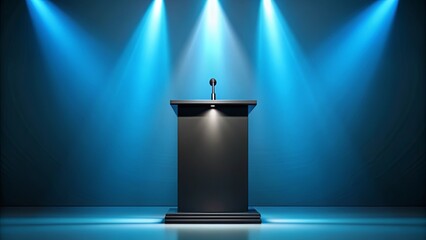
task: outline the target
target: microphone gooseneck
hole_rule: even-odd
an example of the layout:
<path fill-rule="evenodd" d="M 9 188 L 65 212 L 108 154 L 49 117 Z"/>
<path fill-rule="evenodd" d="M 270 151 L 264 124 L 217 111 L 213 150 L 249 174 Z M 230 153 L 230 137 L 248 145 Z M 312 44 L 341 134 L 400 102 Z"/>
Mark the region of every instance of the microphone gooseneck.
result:
<path fill-rule="evenodd" d="M 215 86 L 217 83 L 216 79 L 215 78 L 211 78 L 209 82 L 212 87 L 211 100 L 216 100 Z"/>

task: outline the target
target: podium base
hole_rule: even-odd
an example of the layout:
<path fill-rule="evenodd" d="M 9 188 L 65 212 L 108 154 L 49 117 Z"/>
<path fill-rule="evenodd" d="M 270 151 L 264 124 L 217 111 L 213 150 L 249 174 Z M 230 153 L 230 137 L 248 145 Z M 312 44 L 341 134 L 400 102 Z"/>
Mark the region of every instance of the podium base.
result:
<path fill-rule="evenodd" d="M 177 212 L 177 208 L 170 208 L 168 213 L 165 216 L 165 224 L 184 224 L 188 223 L 195 224 L 225 223 L 236 224 L 261 224 L 261 214 L 254 209 L 250 209 L 246 212 L 236 212 L 214 213 L 192 212 Z"/>

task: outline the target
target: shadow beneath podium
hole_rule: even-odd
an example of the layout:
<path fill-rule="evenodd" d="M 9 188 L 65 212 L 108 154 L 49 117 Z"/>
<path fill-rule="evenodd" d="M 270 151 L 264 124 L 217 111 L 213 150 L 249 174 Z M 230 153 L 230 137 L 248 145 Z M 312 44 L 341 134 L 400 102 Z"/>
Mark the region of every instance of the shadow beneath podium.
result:
<path fill-rule="evenodd" d="M 202 239 L 205 240 L 218 240 L 216 239 L 225 240 L 249 240 L 249 229 L 245 228 L 239 228 L 237 227 L 233 228 L 221 227 L 218 225 L 206 227 L 196 225 L 192 228 L 177 229 L 177 240 L 198 240 Z"/>

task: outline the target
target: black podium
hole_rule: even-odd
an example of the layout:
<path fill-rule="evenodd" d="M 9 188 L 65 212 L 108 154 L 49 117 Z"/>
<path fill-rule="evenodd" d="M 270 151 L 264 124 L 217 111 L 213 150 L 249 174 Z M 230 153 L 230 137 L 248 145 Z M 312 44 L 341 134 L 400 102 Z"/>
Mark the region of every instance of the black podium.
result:
<path fill-rule="evenodd" d="M 165 223 L 261 223 L 260 214 L 254 209 L 248 209 L 248 115 L 258 102 L 251 100 L 238 101 L 232 100 L 171 100 L 171 104 L 178 116 L 178 209 L 170 209 L 165 218 Z"/>

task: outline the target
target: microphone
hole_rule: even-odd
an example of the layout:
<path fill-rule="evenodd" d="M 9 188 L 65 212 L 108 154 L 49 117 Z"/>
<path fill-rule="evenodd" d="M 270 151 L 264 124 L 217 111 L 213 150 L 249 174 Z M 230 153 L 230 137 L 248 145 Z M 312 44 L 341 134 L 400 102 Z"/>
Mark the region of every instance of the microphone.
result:
<path fill-rule="evenodd" d="M 215 78 L 211 78 L 209 82 L 212 87 L 211 100 L 216 100 L 215 86 L 217 83 L 216 79 Z"/>

